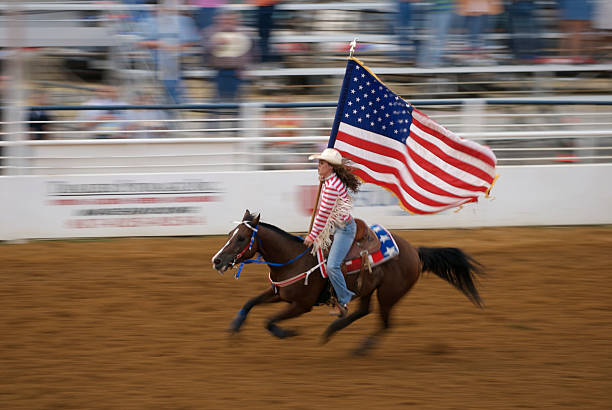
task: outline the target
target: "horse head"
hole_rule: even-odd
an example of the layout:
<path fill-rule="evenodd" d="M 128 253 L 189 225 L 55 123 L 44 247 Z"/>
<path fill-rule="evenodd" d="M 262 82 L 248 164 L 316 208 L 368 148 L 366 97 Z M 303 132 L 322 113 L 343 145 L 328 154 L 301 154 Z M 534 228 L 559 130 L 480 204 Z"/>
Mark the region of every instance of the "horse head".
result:
<path fill-rule="evenodd" d="M 213 268 L 222 274 L 227 270 L 232 268 L 242 261 L 252 258 L 257 252 L 257 241 L 255 241 L 255 237 L 260 218 L 260 214 L 251 214 L 247 208 L 242 220 L 236 228 L 229 232 L 227 243 L 213 256 L 212 261 Z"/>

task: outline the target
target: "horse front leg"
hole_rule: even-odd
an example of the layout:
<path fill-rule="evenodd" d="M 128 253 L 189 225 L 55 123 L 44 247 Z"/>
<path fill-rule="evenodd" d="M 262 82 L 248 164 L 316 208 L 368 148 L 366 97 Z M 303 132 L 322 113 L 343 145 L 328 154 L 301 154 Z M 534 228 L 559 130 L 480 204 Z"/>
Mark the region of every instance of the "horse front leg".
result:
<path fill-rule="evenodd" d="M 360 302 L 358 309 L 352 313 L 345 317 L 337 319 L 330 324 L 322 335 L 321 342 L 323 344 L 327 343 L 334 333 L 346 327 L 355 321 L 365 316 L 370 313 L 370 305 L 372 293 L 361 296 L 359 300 Z"/>
<path fill-rule="evenodd" d="M 278 314 L 269 319 L 266 323 L 266 329 L 275 336 L 281 339 L 297 335 L 297 331 L 289 329 L 284 329 L 276 325 L 277 322 L 299 316 L 305 313 L 310 311 L 313 307 L 305 307 L 301 305 L 294 301 L 287 308 L 283 310 Z"/>
<path fill-rule="evenodd" d="M 267 290 L 261 294 L 247 301 L 230 324 L 229 330 L 231 333 L 235 333 L 239 331 L 242 325 L 246 319 L 248 314 L 253 307 L 260 304 L 267 303 L 273 303 L 278 302 L 281 300 L 272 287 Z"/>

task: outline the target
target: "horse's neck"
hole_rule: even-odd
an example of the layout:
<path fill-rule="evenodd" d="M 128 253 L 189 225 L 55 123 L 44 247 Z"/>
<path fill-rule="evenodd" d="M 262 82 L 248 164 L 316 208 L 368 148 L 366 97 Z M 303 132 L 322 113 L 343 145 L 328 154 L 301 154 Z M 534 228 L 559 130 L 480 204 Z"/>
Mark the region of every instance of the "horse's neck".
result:
<path fill-rule="evenodd" d="M 261 240 L 260 248 L 260 253 L 267 262 L 284 264 L 306 251 L 306 246 L 297 241 L 291 240 L 285 237 L 281 234 L 269 228 L 265 228 L 264 230 L 261 230 L 259 235 Z M 305 257 L 309 255 L 302 255 Z"/>

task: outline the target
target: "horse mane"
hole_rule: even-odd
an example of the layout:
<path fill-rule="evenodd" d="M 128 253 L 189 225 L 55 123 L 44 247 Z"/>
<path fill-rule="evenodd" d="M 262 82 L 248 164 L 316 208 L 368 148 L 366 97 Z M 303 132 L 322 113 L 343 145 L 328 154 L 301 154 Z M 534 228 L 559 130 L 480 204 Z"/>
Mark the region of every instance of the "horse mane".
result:
<path fill-rule="evenodd" d="M 263 226 L 279 234 L 285 238 L 289 240 L 294 240 L 292 241 L 303 243 L 303 239 L 298 236 L 289 233 L 276 226 L 264 222 L 260 222 L 259 225 Z"/>

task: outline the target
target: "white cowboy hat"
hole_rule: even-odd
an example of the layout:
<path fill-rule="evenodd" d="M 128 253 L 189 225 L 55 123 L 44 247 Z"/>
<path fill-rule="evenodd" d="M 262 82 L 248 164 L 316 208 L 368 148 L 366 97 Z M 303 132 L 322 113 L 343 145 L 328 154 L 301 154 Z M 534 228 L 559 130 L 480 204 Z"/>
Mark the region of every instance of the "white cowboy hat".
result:
<path fill-rule="evenodd" d="M 343 165 L 342 159 L 342 155 L 336 149 L 330 148 L 325 148 L 321 154 L 315 154 L 309 156 L 309 160 L 323 160 L 333 165 Z"/>

